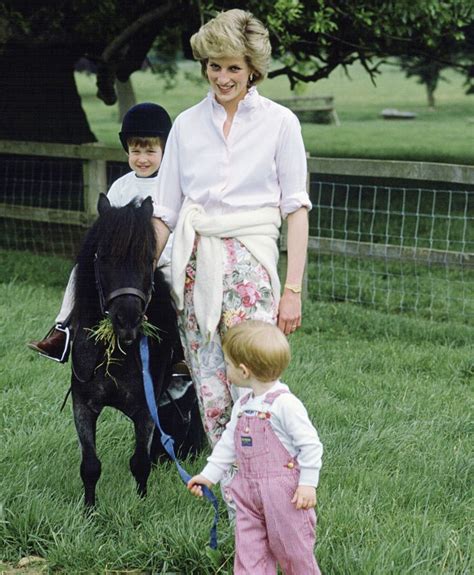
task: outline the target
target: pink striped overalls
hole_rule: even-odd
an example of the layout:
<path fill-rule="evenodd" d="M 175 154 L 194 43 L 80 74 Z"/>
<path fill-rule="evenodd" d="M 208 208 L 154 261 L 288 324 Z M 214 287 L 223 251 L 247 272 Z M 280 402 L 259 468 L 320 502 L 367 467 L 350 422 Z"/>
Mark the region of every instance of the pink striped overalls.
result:
<path fill-rule="evenodd" d="M 228 488 L 237 508 L 236 527 L 235 531 L 236 547 L 234 566 L 234 575 L 275 575 L 279 564 L 285 575 L 321 575 L 314 555 L 316 515 L 314 509 L 297 510 L 291 500 L 298 485 L 299 469 L 297 461 L 290 455 L 273 430 L 269 420 L 271 416 L 269 411 L 248 414 L 242 411 L 239 415 L 234 437 L 238 468 L 238 472 Z M 289 393 L 283 389 L 266 396 L 265 403 L 270 405 L 282 393 Z M 240 401 L 243 406 L 250 397 L 250 393 Z"/>

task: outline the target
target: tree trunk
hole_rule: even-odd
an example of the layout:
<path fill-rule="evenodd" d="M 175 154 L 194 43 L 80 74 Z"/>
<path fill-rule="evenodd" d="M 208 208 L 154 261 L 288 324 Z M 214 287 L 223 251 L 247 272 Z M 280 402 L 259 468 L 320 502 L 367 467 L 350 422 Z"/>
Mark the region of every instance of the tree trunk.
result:
<path fill-rule="evenodd" d="M 123 118 L 125 114 L 130 108 L 136 104 L 136 97 L 134 92 L 133 85 L 130 78 L 126 82 L 122 82 L 117 79 L 115 84 L 117 93 L 119 108 L 119 122 L 122 122 Z"/>
<path fill-rule="evenodd" d="M 0 139 L 12 140 L 69 143 L 77 144 L 97 141 L 90 129 L 74 79 L 74 65 L 79 55 L 61 46 L 34 46 L 6 45 L 0 52 Z"/>
<path fill-rule="evenodd" d="M 435 89 L 437 88 L 427 83 L 426 88 L 428 104 L 430 110 L 434 110 L 435 108 Z"/>

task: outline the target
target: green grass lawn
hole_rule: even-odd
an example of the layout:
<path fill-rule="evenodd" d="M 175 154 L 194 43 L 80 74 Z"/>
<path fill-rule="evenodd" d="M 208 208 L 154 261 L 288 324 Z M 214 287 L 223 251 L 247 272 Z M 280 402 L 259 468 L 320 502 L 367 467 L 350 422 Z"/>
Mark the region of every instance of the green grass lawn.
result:
<path fill-rule="evenodd" d="M 318 497 L 318 542 L 316 554 L 325 575 L 467 575 L 474 571 L 472 504 L 472 428 L 474 365 L 472 350 L 473 328 L 446 320 L 439 324 L 418 318 L 389 314 L 349 304 L 307 302 L 302 330 L 291 338 L 293 359 L 284 379 L 304 401 L 326 447 Z M 38 357 L 24 347 L 27 340 L 44 334 L 57 310 L 71 263 L 60 259 L 0 251 L 2 274 L 0 281 L 0 391 L 1 395 L 0 516 L 1 561 L 13 565 L 26 554 L 46 558 L 48 572 L 69 574 L 170 573 L 206 575 L 232 573 L 232 532 L 223 513 L 219 531 L 221 559 L 215 564 L 205 551 L 212 515 L 209 505 L 188 495 L 171 464 L 158 467 L 150 477 L 148 499 L 138 500 L 128 465 L 132 447 L 132 426 L 119 414 L 109 409 L 99 420 L 98 447 L 104 470 L 98 486 L 99 503 L 93 516 L 82 515 L 82 487 L 79 475 L 79 452 L 69 404 L 61 414 L 59 409 L 69 383 L 69 368 Z M 185 463 L 190 472 L 199 471 L 206 454 L 197 461 Z"/>
<path fill-rule="evenodd" d="M 408 79 L 394 66 L 387 64 L 381 68 L 382 72 L 374 86 L 366 72 L 358 64 L 350 67 L 350 79 L 340 70 L 336 70 L 330 78 L 307 86 L 303 95 L 333 95 L 341 126 L 303 123 L 303 134 L 307 148 L 313 156 L 398 159 L 472 164 L 474 157 L 474 97 L 463 94 L 462 77 L 452 72 L 446 72 L 446 82 L 441 82 L 436 94 L 438 104 L 436 111 L 430 111 L 427 105 L 424 88 L 413 79 Z M 138 101 L 151 101 L 165 105 L 173 118 L 181 111 L 198 102 L 207 93 L 207 84 L 200 78 L 198 63 L 186 62 L 181 65 L 177 87 L 167 92 L 163 80 L 149 72 L 136 72 L 131 76 Z M 93 130 L 100 141 L 119 147 L 118 136 L 119 126 L 117 106 L 108 107 L 96 98 L 95 76 L 76 74 L 77 81 L 83 104 Z M 283 98 L 291 95 L 288 82 L 284 77 L 264 81 L 260 89 L 262 94 L 272 98 Z M 418 113 L 416 120 L 388 121 L 381 118 L 380 113 L 385 107 Z"/>

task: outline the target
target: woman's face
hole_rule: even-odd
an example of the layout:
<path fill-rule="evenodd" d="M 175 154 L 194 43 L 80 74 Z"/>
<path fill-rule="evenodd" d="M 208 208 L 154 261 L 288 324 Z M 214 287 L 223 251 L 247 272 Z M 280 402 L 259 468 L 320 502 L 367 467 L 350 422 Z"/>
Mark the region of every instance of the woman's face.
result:
<path fill-rule="evenodd" d="M 248 90 L 248 81 L 252 70 L 243 57 L 227 57 L 223 58 L 214 58 L 208 60 L 206 69 L 208 80 L 218 102 L 226 108 L 237 106 L 238 102 L 244 98 Z"/>

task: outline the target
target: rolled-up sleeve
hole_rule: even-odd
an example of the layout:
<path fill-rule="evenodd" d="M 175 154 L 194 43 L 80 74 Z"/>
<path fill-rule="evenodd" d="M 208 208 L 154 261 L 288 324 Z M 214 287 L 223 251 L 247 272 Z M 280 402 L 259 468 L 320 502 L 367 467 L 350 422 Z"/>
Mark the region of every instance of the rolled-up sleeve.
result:
<path fill-rule="evenodd" d="M 157 182 L 157 187 L 153 196 L 154 210 L 154 216 L 161 219 L 172 231 L 176 225 L 178 217 L 183 201 L 183 196 L 180 181 L 179 133 L 179 120 L 177 119 L 170 132 L 167 142 L 165 151 L 158 175 Z"/>
<path fill-rule="evenodd" d="M 276 165 L 279 182 L 281 190 L 281 199 L 280 208 L 283 219 L 303 206 L 309 210 L 312 206 L 306 187 L 307 173 L 307 163 L 306 154 L 299 121 L 293 112 L 289 112 L 286 116 L 282 124 L 276 154 Z"/>

